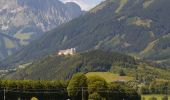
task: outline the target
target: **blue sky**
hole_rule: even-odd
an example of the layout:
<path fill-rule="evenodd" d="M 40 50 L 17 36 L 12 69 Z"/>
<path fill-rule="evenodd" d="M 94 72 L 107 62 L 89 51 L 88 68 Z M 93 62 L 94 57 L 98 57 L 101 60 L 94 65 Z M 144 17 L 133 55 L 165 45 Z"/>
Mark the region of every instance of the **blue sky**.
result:
<path fill-rule="evenodd" d="M 88 10 L 94 7 L 102 1 L 105 1 L 103 0 L 61 0 L 59 1 L 66 2 L 74 2 L 80 5 L 83 11 L 84 10 Z"/>

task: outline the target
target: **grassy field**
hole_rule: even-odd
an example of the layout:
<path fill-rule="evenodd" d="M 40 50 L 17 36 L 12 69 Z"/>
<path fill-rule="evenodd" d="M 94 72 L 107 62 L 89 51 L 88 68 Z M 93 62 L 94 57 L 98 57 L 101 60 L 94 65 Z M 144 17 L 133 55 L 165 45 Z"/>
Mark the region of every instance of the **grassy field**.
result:
<path fill-rule="evenodd" d="M 123 76 L 119 76 L 118 74 L 114 74 L 109 72 L 90 72 L 85 75 L 88 77 L 95 76 L 99 76 L 103 78 L 108 82 L 121 81 L 126 81 L 133 80 L 133 77 Z"/>
<path fill-rule="evenodd" d="M 150 98 L 154 98 L 153 97 L 158 98 L 155 100 L 164 100 L 161 98 L 165 97 L 165 95 L 161 95 L 154 94 L 150 95 L 142 95 L 142 99 L 140 100 L 154 100 Z M 170 94 L 168 97 L 168 100 L 170 100 Z"/>

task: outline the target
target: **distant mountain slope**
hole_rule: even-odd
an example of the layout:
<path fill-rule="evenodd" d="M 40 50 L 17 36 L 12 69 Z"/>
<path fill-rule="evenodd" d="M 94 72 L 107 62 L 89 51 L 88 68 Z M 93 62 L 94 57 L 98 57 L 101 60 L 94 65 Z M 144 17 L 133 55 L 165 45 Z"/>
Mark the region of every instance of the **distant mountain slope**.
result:
<path fill-rule="evenodd" d="M 68 3 L 64 4 L 58 0 L 1 0 L 0 3 L 0 32 L 5 34 L 11 37 L 18 39 L 19 41 L 20 46 L 25 46 L 30 43 L 29 42 L 33 40 L 37 37 L 41 35 L 42 33 L 52 29 L 63 23 L 67 22 L 76 17 L 77 17 L 82 14 L 81 8 L 76 4 L 74 3 Z M 0 51 L 0 53 L 6 53 L 3 55 L 8 55 L 8 52 Z M 18 45 L 14 46 L 15 47 L 13 48 L 18 49 Z M 16 51 L 11 50 L 11 54 L 12 53 Z M 2 56 L 4 57 L 0 57 L 0 59 L 1 59 L 7 56 Z M 9 49 L 7 48 L 0 48 L 3 49 Z"/>
<path fill-rule="evenodd" d="M 4 34 L 0 33 L 0 52 L 1 50 L 0 54 L 0 58 L 2 58 L 2 59 L 7 56 L 12 54 L 12 52 L 17 50 L 19 48 L 20 44 L 19 45 L 19 40 Z"/>
<path fill-rule="evenodd" d="M 4 64 L 10 64 L 25 61 L 39 57 L 53 53 L 61 49 L 64 49 L 74 47 L 79 51 L 85 51 L 91 49 L 102 49 L 111 51 L 115 51 L 127 53 L 133 55 L 137 57 L 156 61 L 160 63 L 164 62 L 168 62 L 170 57 L 169 53 L 170 43 L 169 37 L 170 31 L 169 26 L 170 28 L 170 16 L 169 18 L 170 13 L 169 9 L 170 1 L 168 0 L 108 0 L 103 2 L 88 13 L 80 17 L 49 32 L 43 36 L 39 39 L 34 41 L 29 45 L 15 55 L 9 57 L 7 62 L 4 61 Z"/>
<path fill-rule="evenodd" d="M 156 68 L 149 64 L 144 62 L 135 60 L 133 57 L 118 53 L 114 52 L 107 52 L 96 50 L 92 50 L 94 51 L 90 51 L 70 56 L 61 56 L 53 55 L 45 57 L 42 58 L 38 60 L 34 60 L 34 61 L 28 64 L 21 65 L 16 71 L 11 72 L 5 76 L 3 77 L 6 79 L 36 79 L 34 80 L 40 79 L 45 80 L 64 79 L 68 79 L 74 74 L 78 72 L 85 72 L 83 73 L 92 72 L 110 72 L 114 73 L 119 74 L 120 70 L 123 70 L 126 75 L 136 78 L 137 74 L 143 79 L 147 78 L 170 79 L 170 75 L 168 70 Z M 123 78 L 127 78 L 129 77 L 125 77 Z"/>
<path fill-rule="evenodd" d="M 80 72 L 101 71 L 108 71 L 111 69 L 112 65 L 122 65 L 122 67 L 124 66 L 133 68 L 137 67 L 135 65 L 136 63 L 133 57 L 113 52 L 106 52 L 95 50 L 96 51 L 91 51 L 71 56 L 58 56 L 56 55 L 44 57 L 38 60 L 33 61 L 33 63 L 25 68 L 26 69 L 21 69 L 16 72 L 9 75 L 8 74 L 9 79 L 10 77 L 15 79 L 16 78 L 23 79 L 21 78 L 36 79 L 40 78 L 43 79 L 66 79 L 71 77 L 73 73 Z"/>

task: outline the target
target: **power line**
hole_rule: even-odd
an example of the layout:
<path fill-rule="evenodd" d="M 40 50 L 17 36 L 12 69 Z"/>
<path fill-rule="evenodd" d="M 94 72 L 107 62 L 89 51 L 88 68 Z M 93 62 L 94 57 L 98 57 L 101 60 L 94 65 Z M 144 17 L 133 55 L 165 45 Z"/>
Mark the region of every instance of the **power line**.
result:
<path fill-rule="evenodd" d="M 3 90 L 6 92 L 16 92 L 29 93 L 56 93 L 67 92 L 63 90 L 57 91 L 59 90 L 48 91 L 44 91 L 46 90 L 42 91 L 37 91 L 39 92 L 35 91 L 29 91 L 23 90 L 25 91 L 13 90 Z M 115 93 L 124 93 L 121 91 L 107 90 L 95 90 L 98 92 L 102 92 Z M 82 92 L 87 92 L 90 90 L 84 90 L 83 88 L 81 89 L 71 89 L 68 91 L 75 91 L 79 92 L 84 91 Z M 164 91 L 158 91 L 161 92 L 166 92 Z M 168 93 L 170 91 L 169 89 Z"/>

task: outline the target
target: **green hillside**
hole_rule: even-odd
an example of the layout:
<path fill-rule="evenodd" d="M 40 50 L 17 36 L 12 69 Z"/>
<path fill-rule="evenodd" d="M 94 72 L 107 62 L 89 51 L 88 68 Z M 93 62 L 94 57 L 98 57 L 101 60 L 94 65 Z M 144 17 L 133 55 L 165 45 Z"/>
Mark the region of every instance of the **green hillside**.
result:
<path fill-rule="evenodd" d="M 160 63 L 168 64 L 169 60 L 167 62 L 166 60 L 170 58 L 169 51 L 170 44 L 169 39 L 170 41 L 169 35 L 170 31 L 169 29 L 170 25 L 169 20 L 170 22 L 170 16 L 169 18 L 170 12 L 166 9 L 169 9 L 170 1 L 168 0 L 153 0 L 149 1 L 143 0 L 113 0 L 107 0 L 102 3 L 87 13 L 73 20 L 68 23 L 64 24 L 57 28 L 49 32 L 37 40 L 33 41 L 30 45 L 23 49 L 21 51 L 5 60 L 0 65 L 6 65 L 13 64 L 17 62 L 23 63 L 25 61 L 41 57 L 45 55 L 51 54 L 61 49 L 65 49 L 74 47 L 80 52 L 93 49 L 100 49 L 108 51 L 115 51 L 122 52 L 134 55 L 141 58 L 157 61 L 165 61 Z"/>
<path fill-rule="evenodd" d="M 108 82 L 122 81 L 124 82 L 125 80 L 126 82 L 134 79 L 133 77 L 123 76 L 119 76 L 119 74 L 115 74 L 108 72 L 90 72 L 85 75 L 88 77 L 98 76 L 103 78 Z"/>
<path fill-rule="evenodd" d="M 120 74 L 120 72 L 123 72 L 126 76 L 130 76 L 128 77 L 116 77 L 121 79 L 133 77 L 141 81 L 141 82 L 145 82 L 145 80 L 150 81 L 154 80 L 155 79 L 165 79 L 169 80 L 170 78 L 169 70 L 168 70 L 152 67 L 152 65 L 147 63 L 136 60 L 133 57 L 118 53 L 114 52 L 107 52 L 96 50 L 92 50 L 94 51 L 90 51 L 78 54 L 71 56 L 61 56 L 53 55 L 42 58 L 34 61 L 26 67 L 25 68 L 21 68 L 14 72 L 12 72 L 3 77 L 6 79 L 36 79 L 34 80 L 40 79 L 44 80 L 63 79 L 68 79 L 74 74 L 78 72 L 82 72 L 86 73 L 91 72 L 111 72 L 115 74 Z M 112 81 L 109 78 L 108 81 Z M 113 77 L 115 76 L 110 76 Z"/>
<path fill-rule="evenodd" d="M 95 50 L 96 51 L 92 51 L 79 54 L 72 56 L 56 56 L 58 55 L 48 56 L 38 60 L 33 61 L 33 63 L 25 68 L 25 69 L 18 70 L 17 72 L 13 73 L 8 76 L 10 78 L 15 78 L 24 79 L 22 78 L 29 79 L 67 79 L 71 77 L 73 73 L 81 72 L 98 71 L 103 71 L 101 72 L 109 71 L 113 65 L 128 66 L 134 68 L 136 63 L 133 57 L 117 53 L 111 52 L 113 53 L 109 53 L 101 51 Z"/>

